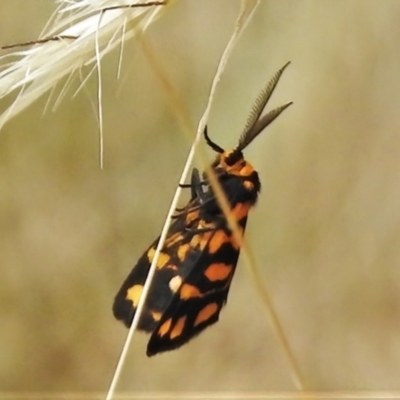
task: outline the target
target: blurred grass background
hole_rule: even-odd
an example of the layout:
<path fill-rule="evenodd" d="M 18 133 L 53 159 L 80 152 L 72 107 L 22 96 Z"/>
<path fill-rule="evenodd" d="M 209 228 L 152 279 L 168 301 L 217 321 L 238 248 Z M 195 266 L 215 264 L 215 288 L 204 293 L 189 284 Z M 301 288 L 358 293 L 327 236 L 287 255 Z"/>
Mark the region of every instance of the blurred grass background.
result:
<path fill-rule="evenodd" d="M 399 4 L 398 0 L 263 1 L 236 48 L 220 85 L 209 126 L 211 136 L 223 147 L 235 146 L 255 96 L 273 73 L 287 61 L 292 60 L 271 103 L 271 107 L 293 99 L 294 105 L 245 151 L 248 160 L 258 169 L 263 187 L 257 208 L 251 214 L 246 233 L 309 387 L 314 390 L 400 389 L 400 245 L 400 169 L 399 108 L 400 98 Z M 67 98 L 56 111 L 42 115 L 45 97 L 4 127 L 0 139 L 0 390 L 53 391 L 107 390 L 127 331 L 112 317 L 111 306 L 114 295 L 139 256 L 160 231 L 190 145 L 180 128 L 163 90 L 136 42 L 126 44 L 122 78 L 117 82 L 118 51 L 103 60 L 103 99 L 105 142 L 105 169 L 99 170 L 98 127 L 92 103 L 96 98 L 96 79 L 74 99 Z M 244 264 L 240 262 L 227 305 L 218 324 L 181 349 L 148 359 L 145 355 L 147 336 L 136 334 L 118 390 L 159 390 L 293 390 L 285 360 L 268 323 L 266 314 Z M 232 31 L 239 8 L 239 0 L 183 0 L 150 28 L 147 38 L 153 43 L 163 67 L 196 124 L 205 106 L 211 81 L 221 53 Z M 56 5 L 50 0 L 0 2 L 0 44 L 7 44 L 35 39 Z"/>

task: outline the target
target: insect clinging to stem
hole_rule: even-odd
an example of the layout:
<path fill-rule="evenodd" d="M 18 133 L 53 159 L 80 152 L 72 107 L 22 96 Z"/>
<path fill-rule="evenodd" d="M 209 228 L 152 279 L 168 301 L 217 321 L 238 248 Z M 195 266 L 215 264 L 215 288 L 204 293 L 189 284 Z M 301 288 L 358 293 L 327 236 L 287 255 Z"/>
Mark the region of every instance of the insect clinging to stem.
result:
<path fill-rule="evenodd" d="M 240 246 L 235 239 L 212 188 L 206 171 L 201 178 L 199 171 L 195 167 L 192 172 L 191 183 L 183 186 L 191 188 L 191 198 L 185 207 L 177 210 L 156 264 L 156 271 L 137 328 L 151 334 L 147 348 L 148 356 L 180 347 L 197 335 L 207 327 L 218 321 L 220 311 L 227 301 L 228 294 L 239 256 Z M 244 158 L 242 151 L 293 102 L 282 105 L 263 115 L 263 111 L 274 91 L 283 72 L 289 64 L 288 62 L 275 74 L 258 96 L 253 107 L 237 146 L 232 150 L 226 151 L 210 139 L 206 128 L 204 132 L 205 142 L 218 154 L 211 166 L 230 206 L 230 212 L 236 221 L 242 234 L 245 229 L 249 210 L 255 205 L 261 186 L 257 171 Z M 159 239 L 158 237 L 140 258 L 122 285 L 115 298 L 113 306 L 114 316 L 128 327 L 131 325 Z"/>

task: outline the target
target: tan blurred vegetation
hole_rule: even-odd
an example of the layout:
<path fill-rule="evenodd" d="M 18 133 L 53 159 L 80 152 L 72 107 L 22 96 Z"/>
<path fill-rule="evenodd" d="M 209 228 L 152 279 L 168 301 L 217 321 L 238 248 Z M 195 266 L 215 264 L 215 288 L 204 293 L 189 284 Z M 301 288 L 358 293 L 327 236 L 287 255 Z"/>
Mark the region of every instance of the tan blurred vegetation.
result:
<path fill-rule="evenodd" d="M 272 74 L 288 60 L 292 61 L 273 99 L 273 106 L 292 99 L 295 104 L 245 152 L 247 157 L 259 171 L 264 188 L 257 207 L 251 215 L 246 234 L 310 389 L 400 389 L 400 244 L 400 149 L 399 114 L 400 94 L 399 1 L 301 1 L 264 1 L 236 47 L 220 86 L 209 127 L 211 136 L 223 147 L 234 146 L 255 95 Z M 0 281 L 0 390 L 102 391 L 108 388 L 127 330 L 112 318 L 111 305 L 117 289 L 144 249 L 159 233 L 190 145 L 180 128 L 167 97 L 135 41 L 126 44 L 122 78 L 116 81 L 118 51 L 103 61 L 105 169 L 99 170 L 98 127 L 92 104 L 96 98 L 96 82 L 93 78 L 86 93 L 64 100 L 56 111 L 42 115 L 45 97 L 9 123 L 0 134 Z M 285 360 L 268 323 L 267 316 L 244 264 L 240 262 L 227 306 L 219 323 L 182 349 L 148 359 L 145 355 L 146 335 L 136 334 L 118 390 L 162 390 L 293 390 Z M 232 31 L 240 1 L 182 0 L 147 32 L 164 69 L 196 124 L 206 104 L 209 87 L 222 51 Z M 0 3 L 0 43 L 5 44 L 35 39 L 55 7 L 52 1 L 17 0 Z"/>

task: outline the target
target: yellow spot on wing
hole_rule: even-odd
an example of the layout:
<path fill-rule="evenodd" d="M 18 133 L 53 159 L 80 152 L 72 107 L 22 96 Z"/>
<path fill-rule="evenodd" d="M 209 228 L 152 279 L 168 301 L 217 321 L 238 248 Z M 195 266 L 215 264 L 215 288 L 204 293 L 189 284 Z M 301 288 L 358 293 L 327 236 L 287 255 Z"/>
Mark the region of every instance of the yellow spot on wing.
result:
<path fill-rule="evenodd" d="M 150 262 L 151 262 L 155 254 L 155 250 L 154 248 L 150 248 L 147 253 L 148 258 Z"/>
<path fill-rule="evenodd" d="M 190 244 L 182 244 L 178 249 L 177 253 L 178 257 L 182 262 L 186 256 L 186 255 L 190 248 Z"/>
<path fill-rule="evenodd" d="M 180 293 L 180 298 L 183 299 L 187 299 L 195 297 L 200 297 L 203 295 L 202 294 L 197 287 L 194 286 L 186 283 L 185 283 L 181 286 Z"/>
<path fill-rule="evenodd" d="M 211 236 L 214 233 L 212 232 L 207 232 L 203 234 L 202 233 L 201 239 L 199 245 L 200 243 L 200 249 L 203 250 L 206 246 L 209 241 Z"/>
<path fill-rule="evenodd" d="M 172 322 L 171 318 L 170 318 L 164 322 L 160 327 L 158 330 L 157 334 L 162 337 L 162 336 L 166 335 L 169 331 L 171 326 L 171 322 Z"/>
<path fill-rule="evenodd" d="M 134 307 L 137 307 L 141 293 L 142 293 L 143 287 L 142 285 L 135 285 L 130 288 L 127 291 L 126 299 L 131 300 L 133 304 Z"/>
<path fill-rule="evenodd" d="M 212 264 L 205 270 L 204 275 L 211 281 L 218 281 L 225 280 L 230 274 L 232 270 L 232 266 L 222 263 L 215 263 L 213 264 Z"/>
<path fill-rule="evenodd" d="M 168 238 L 167 239 L 165 243 L 165 246 L 170 247 L 179 242 L 183 240 L 183 236 L 178 232 L 179 233 L 174 234 Z"/>
<path fill-rule="evenodd" d="M 165 267 L 170 260 L 170 256 L 168 254 L 161 252 L 160 251 L 159 257 L 156 264 L 157 268 L 161 268 Z M 154 248 L 150 248 L 148 251 L 147 255 L 150 262 L 152 262 L 153 259 L 155 254 L 155 250 Z"/>
<path fill-rule="evenodd" d="M 160 255 L 157 261 L 157 267 L 160 268 L 164 266 L 170 261 L 170 257 L 169 255 L 164 253 L 160 253 Z"/>
<path fill-rule="evenodd" d="M 176 337 L 180 336 L 182 333 L 183 329 L 185 325 L 186 320 L 186 316 L 182 316 L 184 317 L 179 318 L 170 333 L 170 339 L 174 339 Z"/>
<path fill-rule="evenodd" d="M 190 242 L 190 246 L 194 248 L 200 243 L 200 236 L 199 234 L 195 234 L 192 238 Z"/>
<path fill-rule="evenodd" d="M 155 321 L 159 321 L 161 319 L 162 315 L 162 313 L 161 312 L 151 311 L 151 314 L 152 316 Z"/>
<path fill-rule="evenodd" d="M 201 323 L 206 321 L 217 312 L 218 308 L 218 304 L 216 303 L 211 303 L 207 305 L 202 309 L 201 309 L 197 316 L 195 320 L 194 325 L 195 326 L 199 325 Z"/>

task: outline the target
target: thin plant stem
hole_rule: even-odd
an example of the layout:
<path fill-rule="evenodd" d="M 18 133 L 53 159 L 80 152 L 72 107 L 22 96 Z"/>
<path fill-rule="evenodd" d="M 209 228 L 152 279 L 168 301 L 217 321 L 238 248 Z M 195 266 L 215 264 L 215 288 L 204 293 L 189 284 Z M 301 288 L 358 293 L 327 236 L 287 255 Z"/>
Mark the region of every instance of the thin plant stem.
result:
<path fill-rule="evenodd" d="M 107 394 L 106 400 L 111 400 L 114 395 L 116 386 L 123 368 L 133 335 L 137 327 L 156 268 L 156 264 L 168 233 L 170 224 L 181 194 L 182 188 L 178 185 L 172 200 L 155 252 L 138 304 L 132 323 L 130 327 Z M 213 97 L 218 82 L 233 48 L 241 31 L 240 24 L 238 23 L 232 36 L 221 58 L 220 63 L 213 81 L 209 98 L 205 113 L 200 121 L 198 130 L 193 142 L 183 169 L 179 183 L 183 184 L 188 176 L 195 153 L 196 148 L 199 142 L 210 110 Z M 154 53 L 149 53 L 150 46 L 142 45 L 146 55 L 149 56 L 150 63 L 163 86 L 175 105 L 174 109 L 177 110 L 178 117 L 184 127 L 183 131 L 189 133 L 191 126 L 187 121 L 186 113 L 182 112 L 183 108 L 181 102 L 178 101 L 172 86 L 158 67 L 159 63 L 155 61 Z M 238 20 L 239 22 L 243 14 L 243 7 Z M 242 19 L 242 26 L 245 25 L 246 19 Z M 144 43 L 142 37 L 142 44 Z"/>
<path fill-rule="evenodd" d="M 288 362 L 289 368 L 295 385 L 298 390 L 304 390 L 305 386 L 299 365 L 286 335 L 282 324 L 273 304 L 268 290 L 261 277 L 253 255 L 248 246 L 244 240 L 236 220 L 232 216 L 226 196 L 219 183 L 212 168 L 208 167 L 206 169 L 207 174 L 210 178 L 210 183 L 225 215 L 236 240 L 243 252 L 243 254 L 259 295 L 262 300 L 267 312 L 272 327 L 285 356 Z M 246 8 L 243 1 L 241 11 L 234 31 L 226 47 L 222 56 L 216 73 L 214 77 L 207 105 L 199 124 L 196 136 L 191 149 L 196 148 L 206 125 L 217 86 L 224 70 L 228 59 L 239 37 L 245 26 L 249 21 L 258 3 L 256 1 L 252 7 Z M 155 51 L 151 52 L 147 39 L 147 45 L 142 47 L 145 51 L 146 56 L 151 60 L 151 64 L 164 88 L 170 97 L 178 118 L 182 118 L 183 113 L 178 110 L 183 110 L 181 101 L 177 100 L 177 96 L 172 87 L 161 70 L 159 61 L 155 60 Z M 202 162 L 205 158 L 202 152 L 198 152 Z M 190 130 L 184 129 L 183 131 L 190 134 Z M 179 183 L 184 184 L 182 177 Z M 180 192 L 179 187 L 176 193 Z M 143 37 L 141 42 L 144 43 Z"/>

